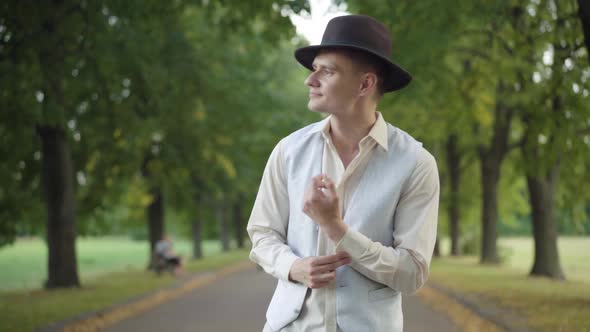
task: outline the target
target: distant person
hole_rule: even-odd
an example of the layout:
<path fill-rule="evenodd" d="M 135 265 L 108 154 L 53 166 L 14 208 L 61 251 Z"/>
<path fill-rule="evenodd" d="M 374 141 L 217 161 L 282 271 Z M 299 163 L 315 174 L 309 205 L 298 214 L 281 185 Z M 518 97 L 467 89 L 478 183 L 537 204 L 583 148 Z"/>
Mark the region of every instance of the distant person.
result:
<path fill-rule="evenodd" d="M 181 256 L 176 253 L 173 248 L 173 244 L 168 235 L 164 235 L 155 245 L 155 252 L 158 258 L 162 259 L 167 266 L 173 268 L 174 275 L 180 275 L 184 272 L 183 267 L 183 262 Z"/>
<path fill-rule="evenodd" d="M 404 88 L 410 81 L 412 76 L 390 60 L 392 47 L 390 32 L 383 24 L 368 16 L 349 15 L 333 18 L 328 24 L 320 45 L 304 47 L 295 51 L 296 60 L 311 71 L 305 82 L 309 90 L 308 108 L 312 111 L 330 114 L 327 118 L 295 132 L 280 141 L 270 155 L 247 228 L 252 244 L 250 258 L 279 280 L 267 311 L 264 331 L 399 332 L 403 330 L 402 293 L 413 293 L 426 282 L 436 237 L 439 196 L 439 178 L 435 159 L 422 145 L 408 134 L 386 122 L 377 107 L 383 94 Z"/>

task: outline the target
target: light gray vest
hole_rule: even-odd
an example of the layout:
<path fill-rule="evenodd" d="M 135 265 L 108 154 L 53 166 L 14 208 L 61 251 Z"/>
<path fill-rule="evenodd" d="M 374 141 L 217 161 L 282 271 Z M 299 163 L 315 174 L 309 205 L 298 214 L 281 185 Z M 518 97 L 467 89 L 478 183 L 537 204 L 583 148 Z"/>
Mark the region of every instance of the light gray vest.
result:
<path fill-rule="evenodd" d="M 345 214 L 344 221 L 349 227 L 386 246 L 393 246 L 394 213 L 402 188 L 415 167 L 417 150 L 421 148 L 421 144 L 403 131 L 388 124 L 388 151 L 377 145 L 355 191 Z M 288 136 L 283 143 L 290 211 L 287 235 L 287 243 L 294 253 L 300 257 L 317 256 L 318 232 L 314 222 L 302 211 L 304 192 L 311 178 L 322 173 L 322 161 L 324 141 L 321 132 L 326 123 L 327 119 L 306 127 Z M 372 331 L 384 331 L 403 332 L 403 321 L 400 292 L 367 278 L 349 266 L 344 266 L 337 270 L 336 290 L 337 306 L 337 324 L 343 332 Z M 278 331 L 298 317 L 308 288 L 300 284 L 279 280 L 267 312 L 267 320 L 271 327 Z"/>

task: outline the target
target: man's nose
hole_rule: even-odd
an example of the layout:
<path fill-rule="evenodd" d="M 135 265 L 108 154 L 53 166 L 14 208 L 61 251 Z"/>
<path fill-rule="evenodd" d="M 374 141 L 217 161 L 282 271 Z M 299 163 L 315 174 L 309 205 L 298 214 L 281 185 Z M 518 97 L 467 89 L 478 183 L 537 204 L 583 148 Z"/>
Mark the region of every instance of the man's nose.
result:
<path fill-rule="evenodd" d="M 308 86 L 312 87 L 316 87 L 319 85 L 319 81 L 316 79 L 315 72 L 311 72 L 305 80 L 304 83 Z"/>

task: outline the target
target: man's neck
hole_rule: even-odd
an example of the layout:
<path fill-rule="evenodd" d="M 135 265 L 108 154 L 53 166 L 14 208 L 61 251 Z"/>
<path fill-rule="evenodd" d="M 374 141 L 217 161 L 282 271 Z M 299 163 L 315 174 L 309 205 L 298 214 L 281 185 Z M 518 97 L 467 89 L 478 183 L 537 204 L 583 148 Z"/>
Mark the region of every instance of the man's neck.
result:
<path fill-rule="evenodd" d="M 332 140 L 340 155 L 355 155 L 358 151 L 359 142 L 367 135 L 375 123 L 378 115 L 374 109 L 361 112 L 353 112 L 352 114 L 342 115 L 332 115 L 330 126 L 330 133 Z"/>

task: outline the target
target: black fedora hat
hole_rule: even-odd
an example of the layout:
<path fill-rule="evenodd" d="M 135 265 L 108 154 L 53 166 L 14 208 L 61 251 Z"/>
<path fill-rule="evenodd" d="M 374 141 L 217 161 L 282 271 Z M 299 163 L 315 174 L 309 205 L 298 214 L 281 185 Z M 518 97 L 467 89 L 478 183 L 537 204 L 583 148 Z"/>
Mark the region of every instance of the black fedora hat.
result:
<path fill-rule="evenodd" d="M 388 70 L 386 77 L 384 77 L 384 92 L 389 92 L 398 90 L 408 85 L 412 78 L 409 73 L 391 61 L 392 45 L 390 31 L 381 23 L 371 17 L 362 15 L 346 15 L 333 18 L 329 22 L 325 31 L 320 45 L 309 46 L 300 48 L 295 51 L 295 57 L 300 64 L 313 71 L 312 63 L 318 52 L 324 49 L 336 49 L 340 48 L 353 49 L 363 51 L 375 56 L 377 61 L 382 61 Z"/>

